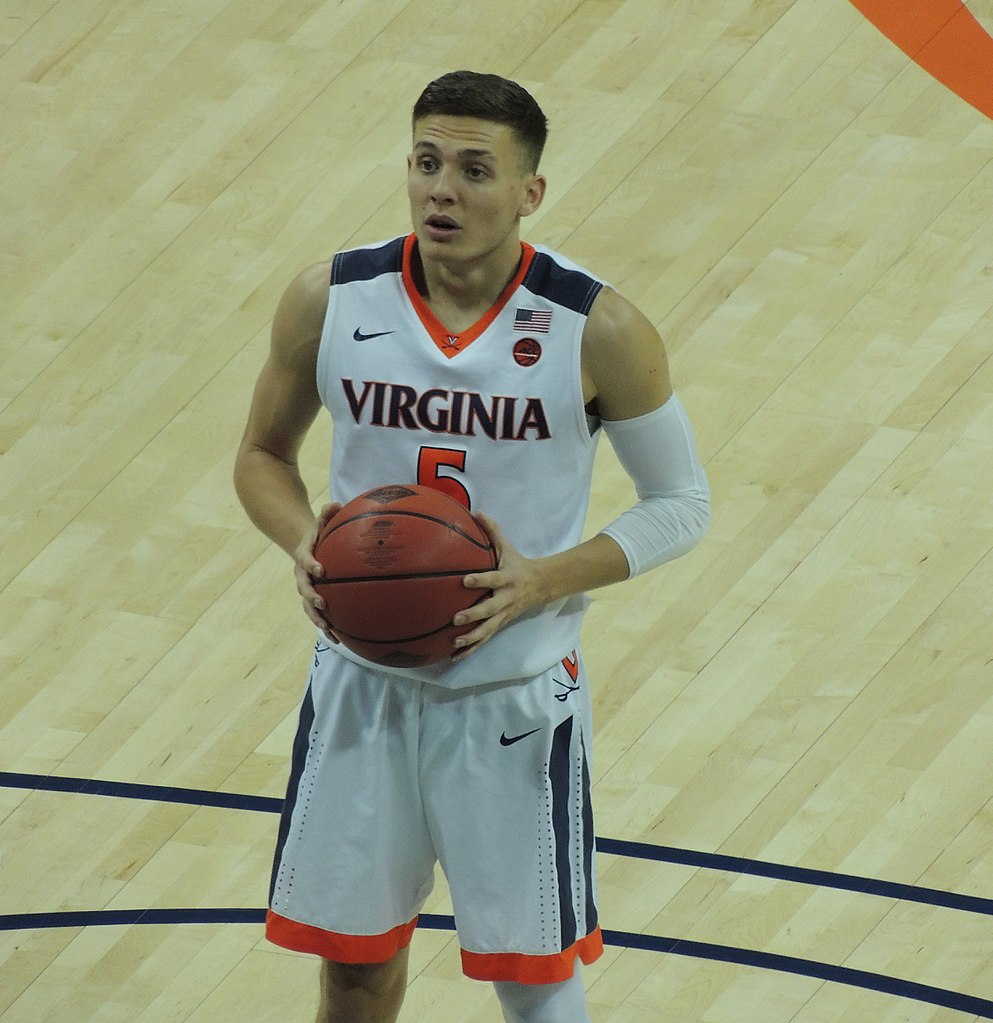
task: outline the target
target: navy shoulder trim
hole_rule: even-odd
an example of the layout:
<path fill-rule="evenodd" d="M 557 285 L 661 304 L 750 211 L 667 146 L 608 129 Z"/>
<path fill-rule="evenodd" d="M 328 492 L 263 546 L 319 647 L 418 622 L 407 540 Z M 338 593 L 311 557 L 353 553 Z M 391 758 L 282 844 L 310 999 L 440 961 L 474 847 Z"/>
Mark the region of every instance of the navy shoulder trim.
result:
<path fill-rule="evenodd" d="M 531 292 L 580 314 L 586 315 L 603 286 L 601 282 L 579 270 L 567 269 L 556 262 L 548 253 L 538 251 L 535 255 L 522 284 Z"/>
<path fill-rule="evenodd" d="M 401 273 L 402 268 L 404 237 L 400 237 L 378 246 L 339 251 L 332 259 L 331 285 L 336 285 L 371 280 L 386 274 Z"/>

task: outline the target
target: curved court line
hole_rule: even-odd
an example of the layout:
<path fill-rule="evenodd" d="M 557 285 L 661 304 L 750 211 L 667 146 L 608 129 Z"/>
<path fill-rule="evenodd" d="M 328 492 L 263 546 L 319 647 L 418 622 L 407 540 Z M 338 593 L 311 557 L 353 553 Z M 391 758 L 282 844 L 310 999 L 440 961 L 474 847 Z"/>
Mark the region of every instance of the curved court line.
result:
<path fill-rule="evenodd" d="M 902 0 L 851 0 L 852 4 L 892 42 L 940 83 L 987 116 L 993 118 L 993 40 L 961 0 L 916 0 L 912 3 Z"/>
<path fill-rule="evenodd" d="M 888 994 L 951 1009 L 986 1019 L 993 1019 L 993 1001 L 894 977 L 810 960 L 759 951 L 687 940 L 604 930 L 604 943 L 668 954 L 723 962 L 786 973 Z"/>
<path fill-rule="evenodd" d="M 993 915 L 993 899 L 969 895 L 855 875 L 788 865 L 739 857 L 597 837 L 597 848 L 599 852 L 648 860 L 679 864 L 846 891 L 990 916 Z"/>
<path fill-rule="evenodd" d="M 875 973 L 799 958 L 709 943 L 604 929 L 603 938 L 606 945 L 709 960 L 781 972 L 878 992 L 946 1008 L 987 1019 L 993 1019 L 993 1001 L 953 991 Z M 265 909 L 142 909 L 0 915 L 0 931 L 65 927 L 238 923 L 258 925 L 264 921 Z M 455 931 L 454 919 L 451 915 L 421 914 L 418 924 L 421 929 Z"/>
<path fill-rule="evenodd" d="M 605 854 L 684 865 L 839 890 L 985 915 L 993 917 L 993 899 L 974 896 L 848 874 L 792 866 L 757 860 L 597 836 L 597 851 Z M 281 812 L 283 800 L 278 798 L 187 788 L 0 771 L 0 787 L 62 792 L 274 813 Z"/>

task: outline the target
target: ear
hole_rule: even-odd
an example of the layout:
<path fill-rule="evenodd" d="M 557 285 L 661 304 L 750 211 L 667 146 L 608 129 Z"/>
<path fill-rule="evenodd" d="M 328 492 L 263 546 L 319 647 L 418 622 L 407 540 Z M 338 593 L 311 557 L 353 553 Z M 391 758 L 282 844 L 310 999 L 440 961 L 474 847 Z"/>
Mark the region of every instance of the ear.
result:
<path fill-rule="evenodd" d="M 547 182 L 543 175 L 532 175 L 527 182 L 523 201 L 519 211 L 521 217 L 529 216 L 539 208 L 544 198 Z"/>

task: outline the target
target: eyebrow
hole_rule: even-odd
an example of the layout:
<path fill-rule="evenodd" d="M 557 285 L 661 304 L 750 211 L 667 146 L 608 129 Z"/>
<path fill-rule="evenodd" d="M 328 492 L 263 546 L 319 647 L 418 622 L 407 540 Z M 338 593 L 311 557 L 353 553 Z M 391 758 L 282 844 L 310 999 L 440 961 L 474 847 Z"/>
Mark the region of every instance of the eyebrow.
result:
<path fill-rule="evenodd" d="M 494 155 L 493 151 L 488 149 L 473 148 L 469 147 L 458 150 L 458 157 L 478 158 L 493 157 Z M 415 144 L 414 150 L 427 150 L 433 153 L 440 153 L 442 149 L 434 143 L 427 141 L 420 141 Z"/>

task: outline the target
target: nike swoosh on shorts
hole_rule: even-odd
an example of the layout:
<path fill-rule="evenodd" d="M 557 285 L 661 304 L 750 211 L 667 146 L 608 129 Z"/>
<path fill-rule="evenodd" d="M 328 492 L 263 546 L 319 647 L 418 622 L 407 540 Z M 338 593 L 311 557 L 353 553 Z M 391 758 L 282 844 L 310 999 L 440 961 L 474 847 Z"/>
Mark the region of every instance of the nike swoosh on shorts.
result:
<path fill-rule="evenodd" d="M 504 731 L 500 738 L 500 744 L 503 746 L 510 746 L 531 735 L 542 729 L 540 727 L 512 737 L 508 737 Z"/>

